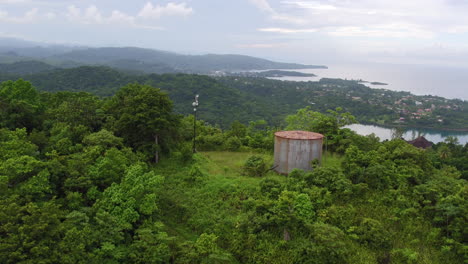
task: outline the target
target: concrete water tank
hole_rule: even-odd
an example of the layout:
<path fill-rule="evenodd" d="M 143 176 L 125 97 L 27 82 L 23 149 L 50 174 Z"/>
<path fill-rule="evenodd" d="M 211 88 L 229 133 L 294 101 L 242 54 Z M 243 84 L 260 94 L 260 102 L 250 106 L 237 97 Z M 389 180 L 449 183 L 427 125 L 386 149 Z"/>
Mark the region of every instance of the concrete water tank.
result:
<path fill-rule="evenodd" d="M 322 155 L 323 135 L 318 133 L 303 131 L 281 131 L 275 133 L 274 162 L 275 169 L 278 173 L 287 174 L 295 168 L 305 170 L 312 170 L 311 161 L 316 159 L 321 162 Z"/>

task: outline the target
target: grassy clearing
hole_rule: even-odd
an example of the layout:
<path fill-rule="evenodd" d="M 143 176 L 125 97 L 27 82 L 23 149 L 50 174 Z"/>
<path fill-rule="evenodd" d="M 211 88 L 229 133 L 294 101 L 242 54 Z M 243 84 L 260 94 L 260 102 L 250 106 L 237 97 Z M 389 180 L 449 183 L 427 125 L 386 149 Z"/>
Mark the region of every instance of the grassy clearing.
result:
<path fill-rule="evenodd" d="M 227 173 L 230 175 L 235 175 L 239 176 L 241 173 L 242 167 L 245 162 L 249 157 L 253 155 L 257 155 L 261 156 L 266 160 L 269 165 L 273 165 L 273 156 L 268 154 L 262 154 L 251 152 L 237 152 L 215 151 L 208 152 L 202 152 L 199 154 L 211 161 L 208 167 L 210 173 L 216 174 L 220 174 Z"/>
<path fill-rule="evenodd" d="M 253 177 L 242 175 L 242 167 L 247 159 L 252 155 L 260 155 L 266 160 L 269 166 L 273 165 L 273 155 L 248 152 L 208 151 L 210 152 L 200 152 L 194 157 L 194 161 L 183 166 L 178 161 L 169 159 L 162 162 L 155 170 L 166 178 L 162 198 L 171 206 L 162 210 L 171 221 L 168 225 L 173 233 L 177 233 L 186 238 L 196 238 L 197 231 L 195 227 L 202 227 L 207 228 L 217 221 L 223 221 L 228 226 L 233 225 L 241 213 L 240 208 L 243 200 L 259 195 L 259 183 L 266 178 L 272 178 L 284 183 L 288 179 L 283 175 L 270 171 L 263 177 Z M 336 154 L 324 153 L 323 166 L 334 166 L 341 163 L 342 157 Z M 195 182 L 190 180 L 191 167 L 197 165 L 205 176 L 201 181 Z"/>
<path fill-rule="evenodd" d="M 200 152 L 199 154 L 208 159 L 210 164 L 207 167 L 209 168 L 209 172 L 215 174 L 226 174 L 230 176 L 239 176 L 241 173 L 242 167 L 247 158 L 253 155 L 260 155 L 266 160 L 268 165 L 272 166 L 274 161 L 274 156 L 271 154 L 262 154 L 251 152 L 238 152 L 216 151 L 210 151 L 208 152 Z M 343 159 L 342 155 L 335 153 L 328 152 L 324 152 L 322 160 L 322 166 L 327 167 L 340 167 Z"/>
<path fill-rule="evenodd" d="M 164 219 L 170 220 L 165 223 L 168 233 L 179 238 L 194 241 L 199 235 L 207 230 L 219 234 L 228 232 L 234 228 L 242 214 L 242 204 L 245 199 L 259 195 L 258 187 L 260 182 L 264 177 L 251 177 L 242 175 L 242 167 L 250 155 L 261 155 L 271 166 L 273 162 L 273 155 L 243 152 L 230 152 L 214 151 L 212 152 L 200 152 L 195 155 L 193 162 L 182 165 L 177 160 L 169 159 L 162 161 L 154 170 L 165 177 L 165 181 L 161 196 L 167 206 L 160 211 L 164 213 Z M 202 178 L 194 181 L 190 176 L 193 166 L 199 167 L 203 174 Z M 285 177 L 270 171 L 266 177 L 277 177 L 285 180 Z"/>

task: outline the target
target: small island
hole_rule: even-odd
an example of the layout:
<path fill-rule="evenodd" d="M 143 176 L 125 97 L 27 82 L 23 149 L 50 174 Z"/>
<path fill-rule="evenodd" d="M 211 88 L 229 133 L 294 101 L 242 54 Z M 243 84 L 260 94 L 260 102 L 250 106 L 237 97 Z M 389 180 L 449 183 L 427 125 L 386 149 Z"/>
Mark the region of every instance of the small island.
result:
<path fill-rule="evenodd" d="M 371 85 L 389 85 L 387 83 L 377 82 L 370 82 Z"/>

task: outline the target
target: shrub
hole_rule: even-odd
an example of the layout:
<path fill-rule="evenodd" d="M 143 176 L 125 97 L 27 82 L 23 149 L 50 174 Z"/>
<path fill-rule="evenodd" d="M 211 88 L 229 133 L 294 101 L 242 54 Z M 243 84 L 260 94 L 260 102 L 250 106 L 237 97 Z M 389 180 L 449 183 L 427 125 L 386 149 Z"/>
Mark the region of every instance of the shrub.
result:
<path fill-rule="evenodd" d="M 203 135 L 197 136 L 196 142 L 197 146 L 197 149 L 204 150 L 219 150 L 221 146 L 222 146 L 224 141 L 224 137 L 223 134 L 219 133 L 220 134 L 208 135 Z"/>
<path fill-rule="evenodd" d="M 180 160 L 185 163 L 191 161 L 193 157 L 193 150 L 191 144 L 182 144 L 179 149 L 180 153 Z"/>
<path fill-rule="evenodd" d="M 278 180 L 269 178 L 264 178 L 260 183 L 260 188 L 261 192 L 271 198 L 278 197 L 278 196 L 281 192 L 283 188 L 281 184 Z"/>
<path fill-rule="evenodd" d="M 244 164 L 243 168 L 243 172 L 245 175 L 259 177 L 264 176 L 267 171 L 267 166 L 266 162 L 262 157 L 257 155 L 253 155 L 248 158 Z"/>
<path fill-rule="evenodd" d="M 193 183 L 198 183 L 203 182 L 206 177 L 207 176 L 203 173 L 198 165 L 193 165 L 190 170 L 189 175 L 189 181 Z"/>
<path fill-rule="evenodd" d="M 225 143 L 225 149 L 229 150 L 230 151 L 234 151 L 238 150 L 241 146 L 242 144 L 240 139 L 236 136 L 232 136 L 227 139 Z"/>

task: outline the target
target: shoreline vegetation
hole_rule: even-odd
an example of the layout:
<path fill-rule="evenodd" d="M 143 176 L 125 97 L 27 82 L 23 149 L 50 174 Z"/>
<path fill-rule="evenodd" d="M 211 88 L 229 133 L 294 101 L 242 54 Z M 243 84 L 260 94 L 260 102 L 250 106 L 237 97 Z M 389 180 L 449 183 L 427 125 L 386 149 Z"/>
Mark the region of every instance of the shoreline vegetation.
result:
<path fill-rule="evenodd" d="M 394 125 L 388 124 L 390 125 L 384 125 L 376 123 L 364 122 L 360 122 L 355 124 L 366 125 L 368 125 L 380 127 L 390 129 L 395 129 L 402 128 L 406 130 L 418 130 L 422 129 L 438 131 L 455 132 L 468 132 L 468 128 L 446 128 L 436 127 L 438 128 L 432 127 L 417 126 L 405 125 Z"/>
<path fill-rule="evenodd" d="M 372 85 L 385 86 L 390 84 L 376 81 L 369 81 L 361 80 L 357 80 L 358 83 L 365 84 L 370 84 Z"/>
<path fill-rule="evenodd" d="M 294 71 L 276 70 L 268 70 L 266 71 L 257 71 L 235 72 L 231 72 L 224 74 L 227 76 L 231 76 L 250 77 L 263 78 L 267 78 L 276 77 L 274 78 L 283 77 L 314 77 L 318 76 L 312 73 L 306 73 Z"/>

